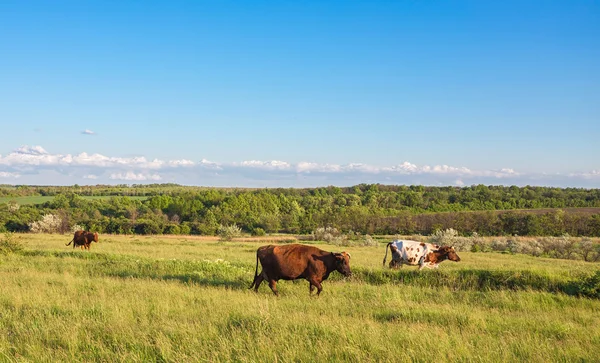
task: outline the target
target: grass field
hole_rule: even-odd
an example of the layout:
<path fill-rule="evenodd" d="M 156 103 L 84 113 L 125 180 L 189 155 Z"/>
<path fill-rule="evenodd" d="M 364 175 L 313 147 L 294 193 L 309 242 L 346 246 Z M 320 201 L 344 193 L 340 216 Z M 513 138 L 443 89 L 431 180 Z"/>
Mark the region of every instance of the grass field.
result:
<path fill-rule="evenodd" d="M 26 246 L 21 252 L 0 256 L 0 361 L 307 361 L 395 362 L 400 361 L 597 361 L 600 356 L 600 299 L 575 296 L 582 293 L 581 286 L 600 287 L 590 276 L 600 276 L 600 264 L 491 253 L 461 253 L 461 263 L 444 262 L 438 271 L 417 271 L 412 267 L 393 272 L 381 267 L 385 246 L 343 248 L 352 254 L 353 277 L 345 279 L 335 272 L 323 285 L 321 297 L 309 297 L 307 281 L 281 281 L 278 286 L 281 296 L 276 298 L 264 283 L 257 294 L 247 289 L 253 279 L 257 242 L 223 242 L 190 239 L 185 237 L 105 236 L 87 252 L 63 246 L 71 237 L 56 235 L 16 235 Z M 334 246 L 317 244 L 323 249 L 340 251 Z"/>
<path fill-rule="evenodd" d="M 0 197 L 0 204 L 5 203 L 10 201 L 14 201 L 21 205 L 37 204 L 41 204 L 53 200 L 55 196 L 23 196 L 21 197 Z M 105 200 L 113 197 L 111 196 L 81 196 L 81 198 L 90 200 L 101 199 Z M 143 196 L 129 196 L 130 199 L 144 200 L 149 197 Z"/>

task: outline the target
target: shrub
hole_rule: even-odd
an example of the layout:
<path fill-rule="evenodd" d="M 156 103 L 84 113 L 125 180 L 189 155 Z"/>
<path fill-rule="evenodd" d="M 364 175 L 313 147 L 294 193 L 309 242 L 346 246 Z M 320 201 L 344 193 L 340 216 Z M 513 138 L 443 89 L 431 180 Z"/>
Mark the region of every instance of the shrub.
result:
<path fill-rule="evenodd" d="M 170 224 L 166 226 L 163 232 L 164 234 L 177 235 L 181 234 L 181 229 L 179 225 L 175 224 Z"/>
<path fill-rule="evenodd" d="M 579 281 L 576 285 L 578 289 L 578 294 L 584 296 L 592 298 L 600 298 L 600 271 L 596 271 L 594 275 L 586 277 Z"/>
<path fill-rule="evenodd" d="M 17 212 L 20 208 L 20 205 L 15 201 L 9 201 L 7 204 L 7 208 L 9 212 L 13 213 Z"/>
<path fill-rule="evenodd" d="M 221 241 L 230 241 L 234 239 L 232 238 L 240 237 L 242 231 L 240 227 L 239 227 L 234 223 L 235 224 L 224 226 L 225 225 L 220 225 L 218 230 L 218 234 L 220 238 Z"/>
<path fill-rule="evenodd" d="M 451 228 L 444 230 L 437 230 L 430 238 L 430 242 L 440 245 L 446 245 L 453 246 L 458 251 L 470 251 L 472 247 L 473 243 L 472 239 L 467 237 L 459 237 L 457 231 Z"/>
<path fill-rule="evenodd" d="M 180 228 L 180 234 L 185 235 L 190 235 L 191 233 L 191 227 L 189 224 L 185 223 L 184 223 L 179 226 Z"/>
<path fill-rule="evenodd" d="M 558 258 L 569 259 L 574 257 L 577 245 L 576 240 L 567 234 L 562 235 L 562 236 L 554 238 L 555 242 L 554 246 L 555 252 Z"/>
<path fill-rule="evenodd" d="M 80 230 L 85 230 L 85 228 L 78 224 L 76 224 L 72 226 L 71 231 L 73 233 Z"/>
<path fill-rule="evenodd" d="M 319 227 L 312 233 L 313 237 L 313 240 L 318 241 L 323 241 L 331 243 L 336 239 L 340 242 L 342 238 L 341 234 L 336 228 L 332 227 Z"/>
<path fill-rule="evenodd" d="M 363 246 L 377 246 L 378 244 L 376 240 L 369 235 L 368 234 L 364 236 L 363 242 Z"/>
<path fill-rule="evenodd" d="M 345 235 L 340 235 L 330 238 L 327 242 L 329 243 L 338 246 L 349 246 L 353 244 Z"/>
<path fill-rule="evenodd" d="M 581 255 L 585 261 L 591 262 L 595 262 L 600 260 L 600 244 L 595 244 L 588 238 L 583 238 L 579 244 L 579 248 Z"/>
<path fill-rule="evenodd" d="M 540 242 L 536 240 L 522 239 L 515 238 L 512 244 L 512 248 L 511 252 L 516 253 L 526 254 L 534 256 L 541 256 L 543 252 L 542 246 Z"/>
<path fill-rule="evenodd" d="M 135 234 L 151 235 L 156 234 L 162 234 L 162 227 L 156 222 L 152 220 L 146 219 L 138 219 L 134 226 L 134 230 Z"/>
<path fill-rule="evenodd" d="M 473 232 L 471 237 L 472 241 L 471 252 L 490 252 L 493 250 L 491 246 L 491 242 L 489 242 L 489 243 L 476 232 Z"/>
<path fill-rule="evenodd" d="M 10 232 L 6 232 L 3 239 L 0 242 L 0 253 L 5 255 L 11 253 L 15 253 L 21 251 L 23 248 L 23 244 L 19 241 L 14 238 L 14 234 Z"/>
<path fill-rule="evenodd" d="M 257 227 L 253 229 L 252 234 L 255 236 L 265 236 L 266 234 L 265 230 L 263 228 Z"/>
<path fill-rule="evenodd" d="M 62 220 L 59 216 L 52 214 L 47 214 L 42 217 L 42 220 L 30 223 L 29 226 L 30 231 L 34 233 L 54 233 L 59 232 L 62 225 Z"/>
<path fill-rule="evenodd" d="M 506 239 L 501 237 L 499 238 L 494 238 L 492 241 L 490 246 L 493 251 L 503 252 L 507 250 L 508 246 L 508 243 Z"/>

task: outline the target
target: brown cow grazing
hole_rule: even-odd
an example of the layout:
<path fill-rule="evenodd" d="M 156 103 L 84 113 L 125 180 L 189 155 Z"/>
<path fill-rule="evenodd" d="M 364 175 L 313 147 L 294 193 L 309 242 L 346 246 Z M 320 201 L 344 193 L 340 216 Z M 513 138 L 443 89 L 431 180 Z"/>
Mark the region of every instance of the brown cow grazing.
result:
<path fill-rule="evenodd" d="M 350 276 L 351 272 L 349 262 L 350 254 L 345 252 L 338 253 L 328 252 L 312 246 L 295 244 L 281 246 L 269 245 L 258 248 L 254 280 L 250 288 L 254 288 L 256 292 L 263 280 L 268 281 L 269 286 L 275 295 L 279 295 L 276 285 L 278 280 L 293 280 L 303 278 L 309 282 L 309 296 L 317 287 L 317 296 L 321 293 L 322 289 L 321 282 L 327 279 L 332 271 L 337 271 L 346 276 Z M 258 275 L 258 264 L 259 260 L 263 271 Z"/>
<path fill-rule="evenodd" d="M 81 246 L 82 251 L 84 249 L 90 250 L 90 246 L 92 242 L 98 242 L 98 233 L 94 233 L 81 230 L 77 230 L 79 231 L 74 232 L 74 236 L 72 240 L 65 246 L 69 246 L 72 242 L 74 250 L 77 246 Z"/>

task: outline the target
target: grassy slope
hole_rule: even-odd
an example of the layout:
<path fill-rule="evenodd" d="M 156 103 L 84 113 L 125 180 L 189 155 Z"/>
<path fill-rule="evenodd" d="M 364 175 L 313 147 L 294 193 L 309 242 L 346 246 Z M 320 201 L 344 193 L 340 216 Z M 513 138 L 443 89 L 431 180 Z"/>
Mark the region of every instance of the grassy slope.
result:
<path fill-rule="evenodd" d="M 101 243 L 92 245 L 93 252 L 74 251 L 64 246 L 69 236 L 20 235 L 26 243 L 26 252 L 0 257 L 0 361 L 16 358 L 35 361 L 67 360 L 119 361 L 123 360 L 194 361 L 249 361 L 302 360 L 359 361 L 454 360 L 499 361 L 526 360 L 532 361 L 595 360 L 600 354 L 600 300 L 581 298 L 551 292 L 557 286 L 600 269 L 597 264 L 494 254 L 461 254 L 462 263 L 445 262 L 438 271 L 416 272 L 408 267 L 398 271 L 382 270 L 383 246 L 344 248 L 352 253 L 353 279 L 343 280 L 336 273 L 325 283 L 322 297 L 309 298 L 307 282 L 279 282 L 281 296 L 277 299 L 264 284 L 257 295 L 247 289 L 254 272 L 256 243 L 219 243 L 178 238 L 101 236 Z M 322 245 L 323 249 L 338 250 L 332 246 Z"/>

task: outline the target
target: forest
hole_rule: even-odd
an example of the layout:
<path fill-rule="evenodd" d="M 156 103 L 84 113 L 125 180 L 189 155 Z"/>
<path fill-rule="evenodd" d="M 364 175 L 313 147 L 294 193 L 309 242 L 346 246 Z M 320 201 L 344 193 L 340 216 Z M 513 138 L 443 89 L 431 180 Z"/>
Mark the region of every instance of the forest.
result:
<path fill-rule="evenodd" d="M 600 189 L 472 185 L 465 187 L 447 187 L 362 184 L 350 187 L 292 188 L 270 188 L 266 189 L 197 187 L 172 184 L 139 185 L 46 186 L 0 185 L 0 231 L 29 232 L 33 224 L 51 214 L 59 223 L 58 232 L 68 232 L 75 226 L 102 233 L 121 234 L 180 234 L 215 235 L 220 227 L 235 225 L 247 234 L 258 235 L 279 233 L 292 234 L 309 234 L 321 227 L 333 227 L 345 233 L 384 235 L 431 234 L 438 230 L 453 228 L 462 235 L 469 236 L 474 232 L 482 236 L 518 235 L 523 236 L 558 236 L 562 235 L 600 237 Z M 40 203 L 21 203 L 24 198 L 51 197 Z"/>

